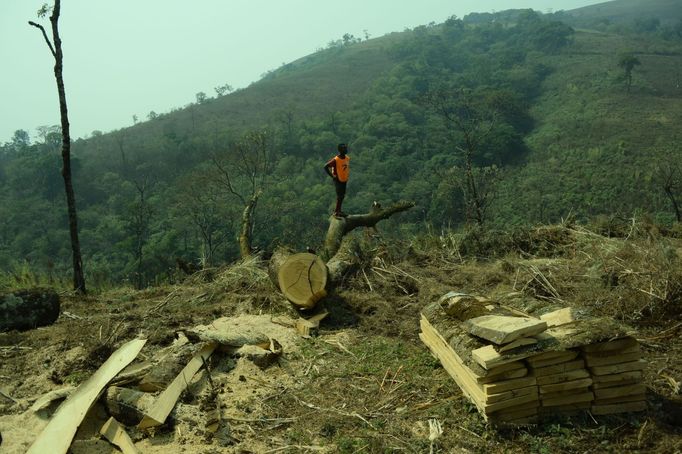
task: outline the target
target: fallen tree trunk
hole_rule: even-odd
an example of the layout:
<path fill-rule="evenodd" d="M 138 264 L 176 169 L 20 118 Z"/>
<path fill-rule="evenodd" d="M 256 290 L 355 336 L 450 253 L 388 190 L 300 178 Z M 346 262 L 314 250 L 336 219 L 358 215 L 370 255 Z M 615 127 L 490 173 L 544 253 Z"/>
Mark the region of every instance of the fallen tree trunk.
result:
<path fill-rule="evenodd" d="M 56 321 L 59 315 L 60 309 L 60 303 L 59 296 L 53 289 L 45 289 L 37 288 L 35 289 L 22 290 L 5 294 L 0 294 L 0 332 L 15 330 L 27 330 L 42 326 L 46 326 L 50 325 Z"/>
<path fill-rule="evenodd" d="M 353 230 L 359 227 L 365 227 L 370 228 L 375 227 L 378 222 L 388 218 L 395 214 L 409 209 L 415 206 L 415 202 L 402 201 L 386 208 L 382 208 L 376 204 L 372 207 L 369 213 L 356 215 L 351 215 L 344 217 L 331 216 L 329 226 L 322 251 L 320 255 L 323 261 L 328 262 L 333 258 L 340 249 L 344 236 Z"/>

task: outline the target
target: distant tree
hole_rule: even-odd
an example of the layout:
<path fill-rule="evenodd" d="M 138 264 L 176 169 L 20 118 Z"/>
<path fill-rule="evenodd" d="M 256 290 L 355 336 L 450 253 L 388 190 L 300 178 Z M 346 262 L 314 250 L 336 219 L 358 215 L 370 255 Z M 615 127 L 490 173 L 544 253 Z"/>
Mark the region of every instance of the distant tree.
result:
<path fill-rule="evenodd" d="M 493 193 L 489 182 L 497 173 L 494 167 L 487 171 L 476 165 L 476 161 L 481 151 L 481 145 L 488 137 L 496 124 L 498 115 L 494 108 L 481 101 L 483 96 L 475 96 L 470 90 L 441 88 L 431 91 L 426 98 L 426 102 L 440 115 L 451 134 L 456 156 L 461 163 L 456 168 L 459 172 L 467 222 L 483 226 L 485 218 L 485 213 L 490 201 L 490 197 Z"/>
<path fill-rule="evenodd" d="M 128 221 L 128 229 L 133 238 L 133 255 L 136 263 L 135 284 L 138 289 L 143 288 L 145 272 L 143 266 L 144 248 L 149 236 L 149 228 L 154 211 L 152 206 L 149 201 L 150 192 L 153 191 L 154 181 L 149 175 L 143 174 L 138 178 L 134 179 L 133 183 L 137 192 L 136 200 L 129 206 Z"/>
<path fill-rule="evenodd" d="M 133 114 L 132 117 L 134 125 L 136 125 L 138 122 L 138 116 L 135 114 Z"/>
<path fill-rule="evenodd" d="M 199 92 L 195 94 L 197 104 L 202 104 L 207 101 L 207 96 L 205 92 Z"/>
<path fill-rule="evenodd" d="M 154 119 L 158 118 L 158 114 L 154 111 L 150 111 L 147 117 L 150 120 L 156 120 Z"/>
<path fill-rule="evenodd" d="M 233 91 L 233 87 L 229 84 L 225 84 L 215 87 L 214 90 L 215 90 L 217 95 L 220 96 L 230 93 Z"/>
<path fill-rule="evenodd" d="M 28 132 L 22 129 L 20 129 L 15 131 L 12 137 L 12 146 L 18 151 L 25 150 L 30 144 L 30 137 Z"/>
<path fill-rule="evenodd" d="M 225 194 L 238 199 L 243 208 L 240 231 L 237 239 L 242 259 L 252 255 L 252 247 L 251 243 L 254 229 L 255 212 L 259 198 L 267 188 L 271 180 L 274 166 L 274 142 L 272 133 L 263 130 L 246 133 L 241 140 L 220 154 L 214 155 L 212 159 L 215 169 L 215 180 L 223 190 Z"/>
<path fill-rule="evenodd" d="M 678 200 L 679 193 L 682 188 L 682 169 L 674 158 L 665 161 L 665 164 L 661 164 L 657 165 L 657 178 L 662 188 L 672 205 L 676 218 L 677 222 L 682 222 L 682 212 Z"/>
<path fill-rule="evenodd" d="M 29 20 L 29 25 L 36 27 L 41 31 L 55 61 L 54 71 L 58 92 L 60 109 L 62 144 L 62 175 L 65 187 L 72 254 L 73 276 L 73 286 L 75 291 L 86 293 L 86 288 L 78 234 L 78 228 L 75 195 L 72 182 L 70 150 L 71 143 L 70 134 L 70 128 L 63 76 L 63 55 L 58 26 L 60 11 L 60 0 L 55 0 L 50 19 L 52 31 L 52 42 L 49 38 L 43 26 Z M 47 3 L 38 12 L 38 17 L 44 17 L 48 11 Z"/>
<path fill-rule="evenodd" d="M 641 61 L 635 56 L 631 53 L 625 53 L 620 56 L 618 62 L 618 66 L 624 70 L 624 76 L 626 83 L 627 91 L 630 92 L 632 81 L 632 72 L 635 66 L 641 65 Z"/>

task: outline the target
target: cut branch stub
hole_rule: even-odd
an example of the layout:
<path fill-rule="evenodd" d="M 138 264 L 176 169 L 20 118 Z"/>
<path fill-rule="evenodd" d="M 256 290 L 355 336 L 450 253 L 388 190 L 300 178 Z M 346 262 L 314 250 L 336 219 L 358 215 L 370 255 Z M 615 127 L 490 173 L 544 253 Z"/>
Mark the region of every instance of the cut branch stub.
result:
<path fill-rule="evenodd" d="M 308 309 L 314 307 L 317 302 L 327 294 L 326 289 L 328 273 L 326 265 L 320 258 L 313 254 L 307 253 L 298 253 L 290 256 L 281 264 L 277 273 L 278 282 L 280 289 L 287 299 L 295 305 L 299 307 Z"/>

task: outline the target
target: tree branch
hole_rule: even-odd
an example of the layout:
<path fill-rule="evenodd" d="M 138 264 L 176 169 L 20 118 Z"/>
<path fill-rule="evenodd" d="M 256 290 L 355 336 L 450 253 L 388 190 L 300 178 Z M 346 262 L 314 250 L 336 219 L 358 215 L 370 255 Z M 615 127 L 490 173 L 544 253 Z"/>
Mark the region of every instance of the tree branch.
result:
<path fill-rule="evenodd" d="M 369 213 L 356 215 L 351 215 L 341 218 L 331 217 L 328 231 L 326 236 L 321 258 L 325 261 L 329 261 L 338 251 L 344 236 L 356 228 L 361 227 L 373 227 L 380 221 L 388 218 L 395 214 L 409 209 L 415 206 L 415 203 L 410 201 L 402 201 L 386 208 L 374 208 Z"/>
<path fill-rule="evenodd" d="M 54 58 L 56 58 L 56 53 L 54 48 L 51 42 L 48 37 L 46 32 L 43 26 L 32 21 L 28 21 L 28 24 L 35 27 L 40 29 L 47 44 Z"/>

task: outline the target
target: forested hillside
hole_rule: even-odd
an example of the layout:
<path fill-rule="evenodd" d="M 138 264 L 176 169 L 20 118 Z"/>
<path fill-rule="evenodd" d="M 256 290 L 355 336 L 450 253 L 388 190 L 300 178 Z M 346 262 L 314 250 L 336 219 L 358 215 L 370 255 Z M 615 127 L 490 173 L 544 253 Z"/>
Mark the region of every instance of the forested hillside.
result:
<path fill-rule="evenodd" d="M 198 96 L 196 103 L 166 114 L 149 113 L 148 119 L 132 127 L 74 142 L 74 170 L 86 275 L 95 286 L 126 281 L 140 286 L 171 279 L 177 260 L 206 267 L 238 258 L 237 237 L 246 203 L 260 189 L 253 228 L 254 246 L 267 251 L 277 244 L 318 247 L 334 203 L 333 187 L 321 167 L 341 141 L 349 144 L 353 170 L 344 212 L 366 211 L 375 200 L 385 204 L 402 199 L 415 200 L 417 207 L 401 217 L 400 225 L 387 223 L 384 234 L 408 235 L 477 223 L 492 227 L 554 221 L 571 214 L 583 220 L 598 215 L 646 213 L 665 223 L 675 220 L 669 194 L 664 186 L 666 169 L 656 165 L 678 156 L 682 62 L 682 37 L 656 29 L 638 34 L 574 30 L 557 16 L 519 10 L 491 15 L 473 15 L 365 41 L 346 36 L 316 53 L 272 71 L 246 89 L 214 98 Z M 20 131 L 0 149 L 0 270 L 16 274 L 27 268 L 53 279 L 67 275 L 70 254 L 56 131 L 47 131 L 39 142 L 31 144 L 25 131 Z M 621 61 L 624 54 L 638 59 L 628 84 Z M 467 176 L 476 182 L 477 196 L 472 198 Z"/>

